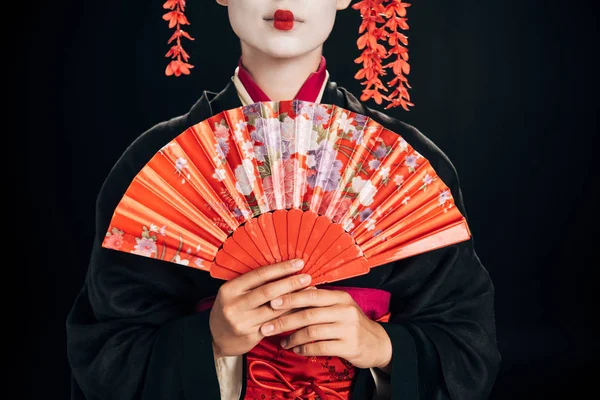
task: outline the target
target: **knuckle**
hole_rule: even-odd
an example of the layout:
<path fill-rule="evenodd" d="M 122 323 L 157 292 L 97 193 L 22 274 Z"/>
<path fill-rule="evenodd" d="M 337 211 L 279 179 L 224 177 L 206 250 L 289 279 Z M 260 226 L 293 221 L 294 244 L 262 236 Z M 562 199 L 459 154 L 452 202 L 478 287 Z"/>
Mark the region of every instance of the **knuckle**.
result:
<path fill-rule="evenodd" d="M 218 291 L 222 298 L 228 298 L 230 295 L 231 290 L 231 286 L 229 282 L 226 282 L 220 287 Z"/>
<path fill-rule="evenodd" d="M 224 305 L 222 309 L 223 316 L 224 316 L 226 320 L 230 321 L 235 319 L 235 307 L 231 305 Z"/>
<path fill-rule="evenodd" d="M 237 336 L 242 336 L 246 334 L 246 332 L 243 325 L 239 324 L 234 324 L 232 327 L 232 332 Z"/>
<path fill-rule="evenodd" d="M 264 285 L 259 288 L 259 292 L 261 296 L 262 296 L 266 299 L 271 300 L 274 296 L 275 298 L 272 286 L 268 285 Z"/>
<path fill-rule="evenodd" d="M 309 308 L 303 311 L 302 312 L 302 318 L 308 321 L 313 321 L 315 318 L 315 312 L 314 310 Z"/>
<path fill-rule="evenodd" d="M 320 329 L 316 326 L 309 326 L 307 329 L 307 334 L 308 338 L 314 339 L 318 338 L 320 333 Z"/>
<path fill-rule="evenodd" d="M 274 327 L 275 325 L 277 331 L 280 332 L 286 331 L 287 323 L 286 319 L 284 318 L 278 318 L 278 319 L 274 321 Z"/>
<path fill-rule="evenodd" d="M 354 302 L 353 297 L 347 292 L 342 292 L 341 298 L 344 303 L 350 303 Z"/>
<path fill-rule="evenodd" d="M 269 269 L 266 267 L 262 267 L 264 268 L 258 268 L 254 270 L 255 275 L 260 279 L 263 280 L 269 277 Z"/>
<path fill-rule="evenodd" d="M 306 293 L 308 300 L 312 301 L 316 301 L 320 299 L 321 297 L 321 295 L 319 291 L 315 290 L 308 290 Z"/>

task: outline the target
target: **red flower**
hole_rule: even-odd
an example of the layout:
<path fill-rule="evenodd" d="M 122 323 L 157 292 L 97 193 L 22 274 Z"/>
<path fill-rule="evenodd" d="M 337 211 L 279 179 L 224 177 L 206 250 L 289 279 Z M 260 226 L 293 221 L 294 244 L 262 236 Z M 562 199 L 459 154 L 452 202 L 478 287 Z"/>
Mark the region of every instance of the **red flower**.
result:
<path fill-rule="evenodd" d="M 188 25 L 190 24 L 187 18 L 184 14 L 186 4 L 186 0 L 168 0 L 163 4 L 163 8 L 171 10 L 163 15 L 162 19 L 169 22 L 169 28 L 176 28 L 175 31 L 168 41 L 169 44 L 176 42 L 164 56 L 172 58 L 172 60 L 167 66 L 165 72 L 166 76 L 178 76 L 190 74 L 190 70 L 194 66 L 186 62 L 189 60 L 189 54 L 183 48 L 181 44 L 181 37 L 191 40 L 195 40 L 189 34 L 181 29 L 181 25 Z"/>
<path fill-rule="evenodd" d="M 176 75 L 174 76 L 189 75 L 190 73 L 190 69 L 193 68 L 193 65 L 184 62 L 178 59 L 175 59 L 170 62 L 166 68 L 165 73 L 167 76 Z"/>
<path fill-rule="evenodd" d="M 381 104 L 385 99 L 389 103 L 386 108 L 401 106 L 408 111 L 408 107 L 413 105 L 410 101 L 408 90 L 409 86 L 405 75 L 409 75 L 410 67 L 408 60 L 408 38 L 398 30 L 409 30 L 406 15 L 406 10 L 411 4 L 398 0 L 362 0 L 351 7 L 359 10 L 363 20 L 359 28 L 360 36 L 357 41 L 357 48 L 362 51 L 361 56 L 355 59 L 355 63 L 363 65 L 355 76 L 355 79 L 364 81 L 360 83 L 365 86 L 361 97 L 362 101 L 373 99 L 377 104 Z M 389 94 L 385 95 L 380 92 L 389 92 L 388 88 L 381 81 L 381 77 L 385 76 L 390 68 L 395 78 L 388 81 L 388 85 L 396 88 Z M 395 57 L 384 65 L 382 61 Z M 389 49 L 384 44 L 389 45 Z"/>

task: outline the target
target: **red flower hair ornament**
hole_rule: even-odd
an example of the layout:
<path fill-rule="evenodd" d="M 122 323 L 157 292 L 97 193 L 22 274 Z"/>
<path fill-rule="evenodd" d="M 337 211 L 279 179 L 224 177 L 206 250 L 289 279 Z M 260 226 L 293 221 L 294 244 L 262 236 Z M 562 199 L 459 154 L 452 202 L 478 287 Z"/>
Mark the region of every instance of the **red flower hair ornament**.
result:
<path fill-rule="evenodd" d="M 362 66 L 354 76 L 365 87 L 362 91 L 361 101 L 372 99 L 379 105 L 387 101 L 386 109 L 400 106 L 407 111 L 415 104 L 410 102 L 409 88 L 411 88 L 406 77 L 410 72 L 408 49 L 408 37 L 401 32 L 409 29 L 406 14 L 410 4 L 403 0 L 360 0 L 351 7 L 360 12 L 362 18 L 357 45 L 362 54 L 353 61 Z M 185 31 L 180 27 L 191 24 L 185 15 L 186 0 L 168 0 L 163 4 L 163 8 L 169 10 L 163 17 L 175 31 L 168 41 L 172 46 L 165 56 L 172 59 L 164 71 L 167 76 L 189 75 L 193 65 L 188 63 L 190 56 L 182 47 L 182 39 L 195 40 Z M 381 81 L 391 72 L 391 78 L 388 77 L 386 82 Z"/>

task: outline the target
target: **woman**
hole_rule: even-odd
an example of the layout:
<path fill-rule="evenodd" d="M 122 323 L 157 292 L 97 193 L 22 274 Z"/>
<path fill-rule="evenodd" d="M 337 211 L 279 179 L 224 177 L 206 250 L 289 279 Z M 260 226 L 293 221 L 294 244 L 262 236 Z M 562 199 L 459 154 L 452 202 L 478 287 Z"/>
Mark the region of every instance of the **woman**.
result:
<path fill-rule="evenodd" d="M 333 27 L 336 13 L 349 7 L 351 0 L 216 0 L 227 8 L 232 29 L 240 37 L 242 53 L 230 83 L 218 94 L 205 91 L 188 113 L 150 128 L 129 147 L 106 179 L 97 202 L 97 232 L 86 282 L 67 320 L 68 351 L 73 373 L 73 399 L 173 399 L 302 398 L 485 399 L 489 395 L 499 367 L 494 325 L 493 284 L 474 251 L 472 240 L 374 268 L 368 274 L 338 282 L 335 286 L 311 288 L 309 276 L 295 274 L 303 267 L 291 261 L 269 266 L 224 283 L 192 268 L 165 268 L 163 262 L 101 247 L 112 214 L 134 176 L 157 151 L 185 129 L 221 111 L 263 100 L 297 99 L 333 104 L 369 117 L 402 136 L 427 159 L 452 192 L 456 206 L 466 215 L 456 171 L 444 153 L 415 128 L 367 107 L 330 79 L 321 50 Z M 180 46 L 175 48 L 167 74 L 189 73 L 190 66 Z M 181 2 L 172 0 L 165 4 L 176 12 L 165 17 L 179 23 L 185 22 Z M 394 104 L 407 104 L 405 93 Z"/>

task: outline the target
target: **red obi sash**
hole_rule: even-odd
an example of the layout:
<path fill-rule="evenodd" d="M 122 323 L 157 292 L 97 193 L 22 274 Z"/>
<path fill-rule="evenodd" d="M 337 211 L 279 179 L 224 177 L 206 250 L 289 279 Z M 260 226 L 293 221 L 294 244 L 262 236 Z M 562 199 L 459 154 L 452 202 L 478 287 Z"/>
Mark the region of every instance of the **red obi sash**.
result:
<path fill-rule="evenodd" d="M 293 331 L 266 337 L 246 355 L 246 387 L 245 400 L 323 399 L 336 399 L 347 400 L 350 394 L 350 390 L 355 374 L 355 370 L 352 364 L 342 358 L 319 356 L 315 357 L 298 355 L 290 349 L 282 349 L 279 344 L 283 338 L 292 335 Z M 366 315 L 373 320 L 384 322 L 389 321 L 389 313 L 390 293 L 382 290 L 365 288 L 325 286 L 321 289 L 342 290 L 348 292 Z M 197 306 L 198 311 L 204 310 L 211 307 L 214 297 L 203 301 Z"/>

